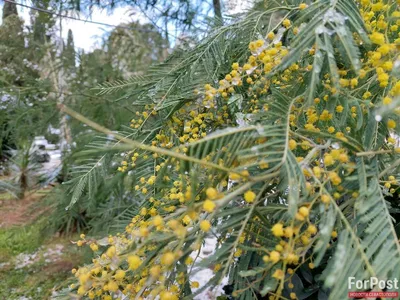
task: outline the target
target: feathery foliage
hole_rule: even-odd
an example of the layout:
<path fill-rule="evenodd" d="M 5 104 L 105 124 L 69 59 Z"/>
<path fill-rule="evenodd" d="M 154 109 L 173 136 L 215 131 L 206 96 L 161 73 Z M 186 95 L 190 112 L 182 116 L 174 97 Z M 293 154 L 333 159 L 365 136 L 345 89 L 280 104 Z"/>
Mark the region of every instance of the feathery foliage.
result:
<path fill-rule="evenodd" d="M 131 80 L 103 86 L 102 93 L 107 94 L 121 88 L 127 89 L 126 97 L 137 109 L 135 118 L 131 120 L 132 133 L 128 137 L 113 132 L 67 109 L 72 116 L 119 141 L 118 145 L 101 149 L 109 154 L 119 149 L 123 155 L 117 170 L 132 180 L 132 189 L 127 190 L 136 204 L 125 211 L 118 224 L 126 220 L 124 232 L 98 241 L 83 237 L 77 245 L 89 244 L 97 256 L 93 263 L 73 271 L 80 283 L 64 292 L 94 299 L 102 296 L 109 299 L 119 291 L 130 298 L 190 299 L 227 279 L 233 299 L 257 299 L 268 295 L 272 299 L 304 299 L 318 293 L 321 298 L 338 299 L 347 298 L 349 277 L 367 281 L 372 275 L 382 280 L 399 278 L 400 260 L 397 211 L 399 163 L 398 136 L 400 83 L 399 79 L 398 24 L 400 13 L 394 2 L 340 0 L 332 1 L 321 0 L 307 4 L 287 0 L 285 5 L 273 4 L 216 29 L 203 40 L 189 49 L 175 53 L 163 63 L 150 69 L 149 73 Z M 202 287 L 192 279 L 197 269 L 212 268 L 215 275 Z M 210 237 L 216 240 L 216 250 L 206 258 L 200 258 L 203 242 Z M 76 176 L 75 196 L 97 178 Z"/>

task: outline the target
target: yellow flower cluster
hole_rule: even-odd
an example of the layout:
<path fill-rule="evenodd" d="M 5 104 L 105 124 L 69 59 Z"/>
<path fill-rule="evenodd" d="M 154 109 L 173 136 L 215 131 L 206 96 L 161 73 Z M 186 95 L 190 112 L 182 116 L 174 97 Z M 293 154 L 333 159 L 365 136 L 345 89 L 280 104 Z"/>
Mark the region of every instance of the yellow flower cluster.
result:
<path fill-rule="evenodd" d="M 310 215 L 312 207 L 312 203 L 308 205 L 301 206 L 298 210 L 293 221 L 290 225 L 286 226 L 282 223 L 277 223 L 272 226 L 271 230 L 273 235 L 278 238 L 279 242 L 276 244 L 275 249 L 263 256 L 263 260 L 267 266 L 274 265 L 278 266 L 271 275 L 274 278 L 278 280 L 284 280 L 288 281 L 288 287 L 292 290 L 290 293 L 292 299 L 296 299 L 296 295 L 293 290 L 295 286 L 291 283 L 294 272 L 293 266 L 296 270 L 298 265 L 303 263 L 308 260 L 312 260 L 312 257 L 305 258 L 303 254 L 305 249 L 309 249 L 316 240 L 318 230 L 317 226 L 310 221 Z M 310 269 L 314 268 L 314 264 L 310 261 L 308 265 Z M 289 276 L 285 279 L 285 268 L 288 275 Z M 336 237 L 335 232 L 332 237 L 332 239 Z M 281 268 L 283 265 L 284 269 Z"/>

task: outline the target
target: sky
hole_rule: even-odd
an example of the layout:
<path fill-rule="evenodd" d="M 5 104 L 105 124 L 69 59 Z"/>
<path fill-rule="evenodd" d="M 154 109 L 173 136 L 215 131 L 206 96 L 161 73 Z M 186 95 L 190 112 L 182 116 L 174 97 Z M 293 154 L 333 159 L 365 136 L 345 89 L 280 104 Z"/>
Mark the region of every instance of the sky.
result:
<path fill-rule="evenodd" d="M 74 43 L 76 48 L 84 49 L 86 53 L 101 46 L 102 38 L 106 33 L 111 31 L 114 27 L 108 26 L 103 26 L 91 23 L 62 18 L 62 37 L 66 41 L 69 28 L 73 31 Z M 139 21 L 142 24 L 150 22 L 142 13 L 136 11 L 131 7 L 117 7 L 110 13 L 108 13 L 104 10 L 94 8 L 89 20 L 114 25 L 118 25 L 122 23 L 126 23 Z M 249 8 L 254 1 L 252 0 L 230 0 L 225 7 L 225 13 L 230 14 L 237 13 Z M 19 16 L 23 18 L 26 25 L 30 24 L 29 8 L 18 6 L 18 10 Z M 31 0 L 25 1 L 17 0 L 15 1 L 32 6 Z M 3 7 L 3 1 L 0 1 L 0 16 L 1 16 Z M 80 19 L 85 19 L 85 16 L 81 16 L 74 14 L 74 17 L 78 17 Z M 174 28 L 167 28 L 173 32 Z M 1 23 L 1 17 L 0 18 L 0 25 Z"/>
<path fill-rule="evenodd" d="M 62 36 L 65 41 L 67 37 L 68 29 L 73 31 L 75 47 L 83 49 L 87 52 L 95 48 L 99 47 L 105 33 L 109 32 L 115 27 L 106 26 L 102 26 L 95 24 L 63 18 L 62 25 Z M 122 23 L 137 21 L 141 23 L 146 23 L 146 18 L 137 13 L 131 16 L 130 16 L 133 12 L 132 8 L 126 8 L 118 7 L 111 13 L 107 13 L 106 11 L 98 9 L 94 9 L 90 19 L 89 20 L 115 25 Z M 30 24 L 29 10 L 30 9 L 18 6 L 18 10 L 19 16 L 23 18 L 26 25 Z M 3 1 L 0 5 L 0 16 L 1 16 L 3 7 Z M 85 19 L 85 17 L 75 15 L 73 16 L 81 19 Z M 24 4 L 31 5 L 30 1 L 26 1 Z M 1 23 L 1 18 L 0 19 L 0 25 Z"/>

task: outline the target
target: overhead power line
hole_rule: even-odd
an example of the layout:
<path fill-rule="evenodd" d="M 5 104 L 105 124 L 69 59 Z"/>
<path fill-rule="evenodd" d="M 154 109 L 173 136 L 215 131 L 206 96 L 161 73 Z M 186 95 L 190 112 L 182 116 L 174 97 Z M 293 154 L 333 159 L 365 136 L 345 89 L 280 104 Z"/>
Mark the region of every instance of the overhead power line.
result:
<path fill-rule="evenodd" d="M 115 25 L 101 22 L 93 21 L 86 20 L 71 16 L 44 9 L 20 3 L 10 0 L 3 0 L 6 2 L 12 3 L 16 5 L 34 10 L 59 17 L 64 18 L 66 18 L 78 21 L 100 25 L 105 26 L 117 28 L 121 28 L 129 30 L 137 31 L 142 32 L 151 32 L 158 33 L 158 31 L 139 28 L 134 28 L 122 25 Z"/>

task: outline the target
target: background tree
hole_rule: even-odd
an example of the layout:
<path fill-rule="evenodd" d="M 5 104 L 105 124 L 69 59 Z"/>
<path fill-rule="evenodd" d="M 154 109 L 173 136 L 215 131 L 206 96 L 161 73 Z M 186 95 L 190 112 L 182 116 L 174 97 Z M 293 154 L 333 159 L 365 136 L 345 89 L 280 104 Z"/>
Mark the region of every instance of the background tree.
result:
<path fill-rule="evenodd" d="M 1 114 L 1 141 L 7 141 L 8 146 L 16 145 L 17 142 L 25 143 L 32 139 L 37 134 L 43 131 L 48 124 L 51 113 L 51 105 L 46 100 L 46 95 L 50 87 L 49 82 L 45 79 L 41 79 L 39 62 L 36 59 L 36 54 L 33 46 L 30 42 L 29 36 L 23 31 L 23 22 L 16 13 L 6 17 L 0 27 L 0 42 L 1 52 L 0 56 L 1 74 L 0 90 L 2 102 L 1 108 L 5 113 Z"/>
<path fill-rule="evenodd" d="M 64 47 L 62 55 L 65 70 L 66 69 L 70 69 L 74 70 L 75 69 L 76 61 L 76 56 L 74 42 L 73 34 L 71 30 L 69 28 L 68 32 L 66 45 Z"/>
<path fill-rule="evenodd" d="M 17 7 L 16 4 L 8 2 L 5 2 L 3 7 L 3 11 L 2 18 L 4 21 L 8 16 L 13 15 L 18 15 Z"/>
<path fill-rule="evenodd" d="M 38 10 L 31 9 L 30 11 L 32 28 L 33 40 L 36 44 L 38 46 L 37 50 L 41 50 L 40 45 L 50 42 L 51 32 L 56 22 L 56 21 L 52 15 Z M 57 4 L 53 1 L 49 0 L 34 0 L 32 3 L 34 7 L 46 10 L 50 7 Z"/>

